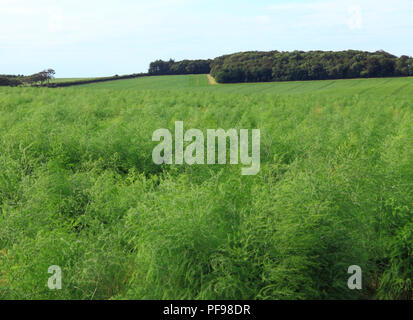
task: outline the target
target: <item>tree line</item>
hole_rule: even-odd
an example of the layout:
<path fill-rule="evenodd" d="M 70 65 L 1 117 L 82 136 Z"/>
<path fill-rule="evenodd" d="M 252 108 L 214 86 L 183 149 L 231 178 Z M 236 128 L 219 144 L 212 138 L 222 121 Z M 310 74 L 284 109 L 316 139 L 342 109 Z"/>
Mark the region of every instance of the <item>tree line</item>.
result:
<path fill-rule="evenodd" d="M 65 87 L 95 83 L 106 82 L 110 81 L 123 80 L 149 76 L 148 75 L 147 73 L 139 73 L 135 74 L 118 76 L 120 75 L 113 75 L 115 76 L 97 78 L 89 79 L 74 80 L 62 82 L 53 83 L 47 86 L 54 88 L 63 87 Z"/>
<path fill-rule="evenodd" d="M 209 74 L 211 70 L 210 65 L 213 60 L 185 60 L 176 62 L 172 59 L 168 60 L 170 61 L 157 60 L 151 63 L 150 64 L 148 73 L 151 75 L 172 75 L 195 74 Z"/>
<path fill-rule="evenodd" d="M 384 77 L 413 76 L 413 58 L 405 55 L 398 57 L 384 51 L 369 52 L 353 50 L 345 51 L 297 51 L 289 52 L 271 51 L 267 52 L 257 51 L 243 52 L 226 55 L 210 60 L 190 60 L 176 61 L 172 59 L 168 61 L 158 60 L 150 63 L 148 74 L 137 74 L 85 80 L 79 80 L 77 84 L 125 79 L 151 75 L 211 74 L 219 83 L 258 82 L 341 79 L 355 78 Z M 29 76 L 0 75 L 0 86 L 17 86 L 21 85 L 48 86 L 59 86 L 74 85 L 74 82 L 51 84 L 50 80 L 54 78 L 55 73 L 54 69 L 48 69 Z"/>
<path fill-rule="evenodd" d="M 244 52 L 221 56 L 211 62 L 211 74 L 218 82 L 225 83 L 248 82 L 285 81 L 338 79 L 380 77 L 413 76 L 413 58 L 408 56 L 397 57 L 384 51 L 370 52 L 350 50 L 337 52 L 329 51 L 312 51 L 306 52 L 302 51 L 284 52 L 275 51 L 265 52 Z"/>
<path fill-rule="evenodd" d="M 51 80 L 54 78 L 55 72 L 53 69 L 47 69 L 29 76 L 17 75 L 0 75 L 0 86 L 8 86 L 31 85 L 45 85 L 45 84 L 49 85 Z"/>
<path fill-rule="evenodd" d="M 54 77 L 55 72 L 53 69 L 49 69 L 29 76 L 17 75 L 0 75 L 0 86 L 10 86 L 29 85 L 39 87 L 45 86 L 54 88 L 88 84 L 102 82 L 131 79 L 148 76 L 148 73 L 138 73 L 127 75 L 117 75 L 106 77 L 95 78 L 87 79 L 71 80 L 59 82 L 50 82 Z"/>

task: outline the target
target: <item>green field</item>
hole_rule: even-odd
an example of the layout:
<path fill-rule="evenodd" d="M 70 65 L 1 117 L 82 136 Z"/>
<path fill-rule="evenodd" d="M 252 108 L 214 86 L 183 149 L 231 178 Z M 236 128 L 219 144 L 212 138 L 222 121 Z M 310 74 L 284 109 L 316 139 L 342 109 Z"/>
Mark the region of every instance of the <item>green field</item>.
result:
<path fill-rule="evenodd" d="M 0 88 L 0 299 L 413 299 L 413 78 L 368 79 L 248 84 L 209 85 L 205 75 L 148 77 L 65 88 Z M 175 121 L 184 121 L 185 129 L 261 129 L 261 170 L 257 176 L 241 176 L 241 165 L 155 165 L 152 160 L 152 133 L 159 128 L 173 129 Z M 347 269 L 350 265 L 359 265 L 363 271 L 363 290 L 349 290 Z M 54 291 L 48 289 L 48 268 L 53 265 L 62 267 L 62 290 Z"/>
<path fill-rule="evenodd" d="M 108 89 L 122 89 L 145 90 L 151 89 L 158 90 L 173 89 L 178 90 L 195 88 L 204 87 L 209 87 L 208 81 L 206 75 L 189 75 L 187 76 L 157 76 L 137 78 L 136 79 L 120 80 L 110 81 L 102 83 L 96 83 L 83 86 L 89 88 Z"/>
<path fill-rule="evenodd" d="M 94 78 L 55 78 L 51 80 L 51 83 L 55 83 L 70 82 L 85 80 L 89 80 Z"/>

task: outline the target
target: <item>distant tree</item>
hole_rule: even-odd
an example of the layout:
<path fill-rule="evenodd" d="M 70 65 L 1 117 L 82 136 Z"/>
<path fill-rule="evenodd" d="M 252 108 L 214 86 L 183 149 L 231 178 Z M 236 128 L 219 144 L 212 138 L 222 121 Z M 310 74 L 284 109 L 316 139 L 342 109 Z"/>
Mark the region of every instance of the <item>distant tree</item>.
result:
<path fill-rule="evenodd" d="M 409 68 L 409 61 L 411 60 L 408 56 L 404 55 L 397 60 L 395 67 L 395 71 L 397 75 L 402 76 L 406 76 L 410 75 Z"/>
<path fill-rule="evenodd" d="M 151 63 L 149 69 L 149 74 L 154 75 L 166 75 L 170 73 L 170 71 L 171 65 L 175 62 L 171 59 L 169 62 L 161 60 L 157 60 Z"/>
<path fill-rule="evenodd" d="M 380 62 L 379 57 L 375 56 L 371 56 L 367 58 L 366 65 L 366 69 L 365 69 L 367 77 L 378 77 L 381 73 L 381 66 Z"/>
<path fill-rule="evenodd" d="M 40 85 L 43 85 L 45 83 L 47 83 L 47 85 L 50 85 L 50 80 L 52 80 L 54 78 L 55 72 L 53 69 L 47 69 L 35 74 L 28 76 L 24 78 L 24 82 L 30 85 L 32 85 L 40 83 Z"/>
<path fill-rule="evenodd" d="M 39 74 L 35 74 L 28 76 L 24 77 L 23 81 L 25 84 L 32 85 L 40 81 L 40 79 Z"/>
<path fill-rule="evenodd" d="M 56 73 L 55 70 L 51 69 L 47 69 L 46 72 L 46 78 L 49 86 L 50 83 L 50 80 L 53 80 Z"/>

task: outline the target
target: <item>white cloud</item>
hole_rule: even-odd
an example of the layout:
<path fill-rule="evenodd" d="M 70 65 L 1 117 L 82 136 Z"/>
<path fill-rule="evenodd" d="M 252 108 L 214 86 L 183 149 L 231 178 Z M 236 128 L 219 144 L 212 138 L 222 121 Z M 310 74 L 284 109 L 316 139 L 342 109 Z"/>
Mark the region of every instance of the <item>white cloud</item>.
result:
<path fill-rule="evenodd" d="M 300 27 L 324 27 L 328 28 L 335 27 L 345 27 L 354 30 L 364 29 L 367 27 L 377 30 L 384 30 L 402 24 L 402 23 L 412 25 L 413 4 L 413 0 L 393 0 L 390 2 L 386 0 L 311 0 L 307 2 L 298 2 L 268 6 L 268 11 L 281 19 L 284 17 L 294 17 L 294 21 Z"/>
<path fill-rule="evenodd" d="M 352 30 L 354 30 L 361 29 L 363 20 L 362 11 L 361 7 L 358 5 L 354 6 L 350 6 L 348 10 L 349 16 L 347 23 L 348 27 Z"/>
<path fill-rule="evenodd" d="M 40 0 L 36 1 L 28 0 L 0 0 L 0 38 L 2 42 L 0 46 L 8 46 L 33 45 L 37 46 L 54 45 L 62 45 L 108 41 L 121 37 L 125 37 L 132 34 L 146 37 L 148 28 L 156 32 L 165 28 L 171 21 L 166 18 L 170 15 L 176 15 L 179 10 L 188 0 L 162 0 L 155 2 L 150 2 L 135 0 L 125 0 L 116 4 L 111 1 L 99 0 L 59 0 L 58 2 L 50 0 Z"/>
<path fill-rule="evenodd" d="M 271 18 L 269 16 L 265 15 L 259 15 L 261 16 L 256 16 L 254 20 L 259 23 L 266 24 L 270 23 L 271 22 Z"/>
<path fill-rule="evenodd" d="M 52 10 L 54 11 L 49 11 L 49 17 L 48 28 L 50 32 L 58 32 L 62 30 L 63 28 L 63 17 L 61 12 L 59 11 L 61 10 Z"/>

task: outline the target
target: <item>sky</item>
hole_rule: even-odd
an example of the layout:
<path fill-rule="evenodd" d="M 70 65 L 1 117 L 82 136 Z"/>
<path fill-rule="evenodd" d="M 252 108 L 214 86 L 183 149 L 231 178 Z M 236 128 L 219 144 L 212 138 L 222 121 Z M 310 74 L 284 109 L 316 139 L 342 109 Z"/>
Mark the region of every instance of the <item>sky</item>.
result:
<path fill-rule="evenodd" d="M 98 0 L 0 0 L 0 74 L 32 74 L 47 68 L 56 69 L 56 77 L 94 77 L 146 72 L 151 61 L 171 58 L 177 60 L 214 58 L 220 55 L 243 51 L 341 50 L 353 49 L 371 51 L 384 50 L 396 55 L 413 55 L 413 0 L 394 0 L 390 1 L 376 0 L 253 0 L 249 1 L 239 0 L 120 0 L 114 1 Z"/>

